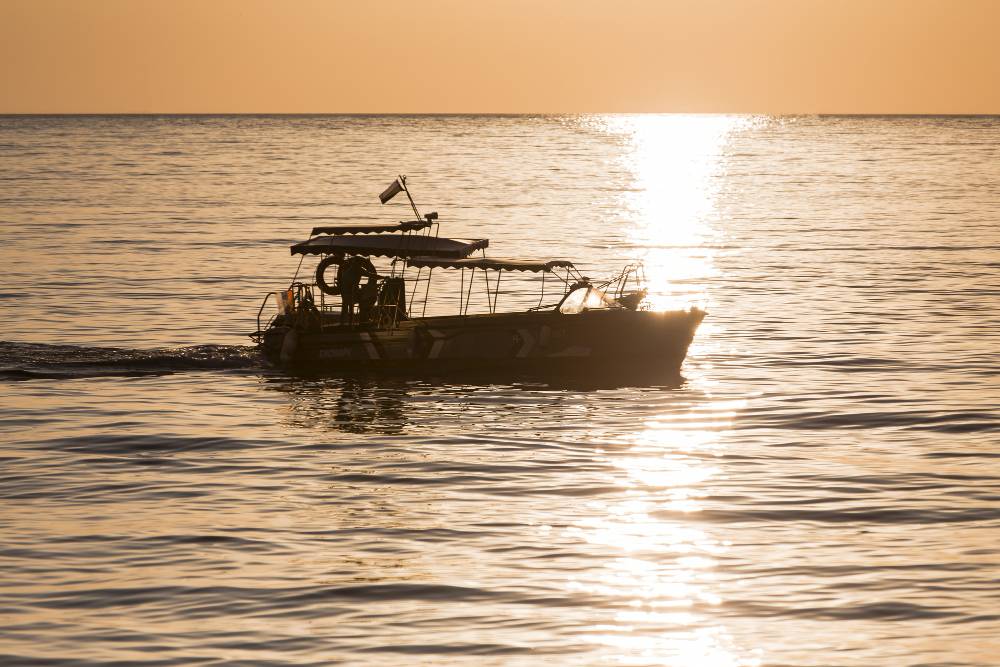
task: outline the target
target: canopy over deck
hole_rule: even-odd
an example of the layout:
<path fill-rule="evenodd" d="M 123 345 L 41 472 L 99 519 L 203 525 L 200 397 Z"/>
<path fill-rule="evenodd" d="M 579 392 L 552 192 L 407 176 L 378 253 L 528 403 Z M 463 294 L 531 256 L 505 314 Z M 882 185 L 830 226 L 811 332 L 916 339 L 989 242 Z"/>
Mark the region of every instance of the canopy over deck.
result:
<path fill-rule="evenodd" d="M 429 227 L 433 224 L 433 220 L 412 220 L 410 221 L 401 221 L 397 223 L 348 223 L 337 225 L 317 226 L 312 229 L 312 236 L 323 234 L 333 235 L 387 233 L 401 231 L 401 232 L 421 230 Z"/>
<path fill-rule="evenodd" d="M 486 248 L 489 244 L 488 239 L 466 240 L 399 234 L 386 234 L 374 236 L 323 236 L 311 238 L 304 242 L 291 246 L 291 254 L 350 254 L 400 258 L 421 257 L 459 259 L 467 257 L 477 250 Z"/>
<path fill-rule="evenodd" d="M 557 268 L 574 268 L 573 262 L 565 260 L 547 260 L 505 259 L 479 257 L 475 258 L 454 259 L 426 256 L 420 256 L 408 259 L 407 264 L 412 267 L 435 268 L 452 268 L 461 269 L 465 268 L 516 271 L 550 272 Z"/>

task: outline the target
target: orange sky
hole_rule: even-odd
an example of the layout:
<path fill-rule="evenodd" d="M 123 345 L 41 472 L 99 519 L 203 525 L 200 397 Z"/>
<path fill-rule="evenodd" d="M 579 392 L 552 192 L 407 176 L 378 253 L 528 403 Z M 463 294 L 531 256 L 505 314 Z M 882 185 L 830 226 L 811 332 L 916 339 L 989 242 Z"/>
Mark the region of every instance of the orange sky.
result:
<path fill-rule="evenodd" d="M 1000 0 L 409 0 L 0 0 L 0 113 L 131 112 L 555 112 L 1000 113 Z"/>

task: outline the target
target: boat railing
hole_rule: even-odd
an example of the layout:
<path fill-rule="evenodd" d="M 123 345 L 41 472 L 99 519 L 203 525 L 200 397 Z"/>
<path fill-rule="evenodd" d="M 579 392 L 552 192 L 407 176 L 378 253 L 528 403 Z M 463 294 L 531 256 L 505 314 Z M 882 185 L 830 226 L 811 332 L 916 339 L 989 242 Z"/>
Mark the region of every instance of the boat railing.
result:
<path fill-rule="evenodd" d="M 426 277 L 423 276 L 423 267 L 418 267 L 416 278 L 411 279 L 412 286 L 409 301 L 409 308 L 415 317 L 417 305 L 419 302 L 421 311 L 420 317 L 425 317 L 427 304 L 429 297 L 429 292 L 433 269 L 428 267 Z M 418 289 L 421 282 L 424 283 L 423 295 L 418 295 Z"/>
<path fill-rule="evenodd" d="M 283 315 L 285 325 L 315 327 L 319 331 L 349 327 L 370 327 L 393 330 L 405 319 L 426 317 L 428 297 L 434 267 L 418 267 L 415 278 L 406 275 L 405 262 L 393 261 L 388 275 L 383 274 L 377 277 L 379 283 L 376 299 L 363 307 L 357 303 L 345 308 L 341 298 L 331 297 L 320 288 L 317 282 L 299 282 L 294 279 L 287 289 L 268 292 L 261 302 L 257 315 L 257 331 L 251 336 L 260 343 L 264 332 L 281 321 Z M 606 281 L 593 284 L 572 265 L 566 267 L 565 276 L 549 267 L 541 272 L 541 288 L 536 306 L 526 309 L 530 311 L 558 309 L 573 290 L 582 285 L 602 293 L 604 303 L 636 310 L 645 295 L 645 271 L 641 261 L 627 265 Z M 464 265 L 459 274 L 459 315 L 468 316 L 477 272 L 483 274 L 482 283 L 487 293 L 487 313 L 496 313 L 504 269 L 470 266 L 468 279 Z M 546 304 L 548 273 L 562 286 L 551 297 L 560 296 L 558 303 Z M 277 313 L 267 318 L 263 312 L 273 296 Z M 495 271 L 495 279 L 491 280 L 490 271 Z"/>
<path fill-rule="evenodd" d="M 256 331 L 251 337 L 258 338 L 262 335 L 264 330 L 270 327 L 277 315 L 271 315 L 263 329 L 261 326 L 261 320 L 263 312 L 268 302 L 273 295 L 276 299 L 278 292 L 273 291 L 267 293 L 264 297 L 258 310 L 256 321 Z"/>
<path fill-rule="evenodd" d="M 615 299 L 619 299 L 623 297 L 630 286 L 634 284 L 634 291 L 642 290 L 646 284 L 646 278 L 644 264 L 641 262 L 634 262 L 627 265 L 618 273 L 607 280 L 595 286 L 607 293 L 611 293 Z"/>

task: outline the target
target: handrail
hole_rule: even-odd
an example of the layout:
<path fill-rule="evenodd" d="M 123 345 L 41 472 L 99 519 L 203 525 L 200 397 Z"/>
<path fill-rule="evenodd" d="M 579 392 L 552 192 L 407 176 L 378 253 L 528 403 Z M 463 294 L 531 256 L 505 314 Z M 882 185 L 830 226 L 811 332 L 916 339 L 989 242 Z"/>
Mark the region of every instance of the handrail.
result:
<path fill-rule="evenodd" d="M 260 318 L 266 304 L 269 298 L 277 294 L 277 292 L 273 291 L 267 293 L 264 298 L 258 311 L 256 320 L 257 324 L 256 334 L 261 334 Z"/>

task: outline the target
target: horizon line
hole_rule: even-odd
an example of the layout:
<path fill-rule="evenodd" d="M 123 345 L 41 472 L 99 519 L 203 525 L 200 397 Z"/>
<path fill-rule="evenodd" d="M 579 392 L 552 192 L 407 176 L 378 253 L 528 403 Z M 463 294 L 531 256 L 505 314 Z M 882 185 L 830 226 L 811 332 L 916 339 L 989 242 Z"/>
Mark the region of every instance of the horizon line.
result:
<path fill-rule="evenodd" d="M 647 111 L 573 112 L 538 112 L 0 112 L 0 117 L 108 117 L 115 116 L 138 117 L 218 117 L 227 116 L 272 117 L 278 116 L 299 117 L 337 116 L 348 117 L 467 117 L 471 116 L 488 117 L 525 117 L 643 115 L 679 115 L 754 116 L 783 117 L 937 117 L 977 118 L 1000 117 L 1000 112 L 754 112 L 750 111 L 738 112 L 721 111 L 701 112 L 680 111 L 674 112 Z"/>

